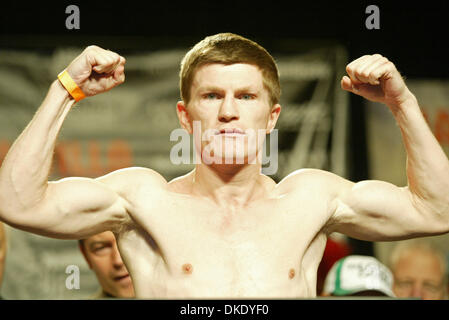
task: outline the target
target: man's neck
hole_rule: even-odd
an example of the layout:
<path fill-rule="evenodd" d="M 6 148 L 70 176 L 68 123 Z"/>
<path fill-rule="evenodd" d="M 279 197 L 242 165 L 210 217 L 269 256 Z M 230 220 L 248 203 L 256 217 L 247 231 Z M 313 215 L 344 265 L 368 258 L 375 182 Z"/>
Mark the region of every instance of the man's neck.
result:
<path fill-rule="evenodd" d="M 253 201 L 262 198 L 266 196 L 270 188 L 274 187 L 275 183 L 269 178 L 265 176 L 261 173 L 261 164 L 231 165 L 213 165 L 198 164 L 195 169 L 191 174 L 192 190 L 193 194 L 206 197 L 212 200 L 220 207 L 232 207 L 239 208 L 244 207 Z"/>

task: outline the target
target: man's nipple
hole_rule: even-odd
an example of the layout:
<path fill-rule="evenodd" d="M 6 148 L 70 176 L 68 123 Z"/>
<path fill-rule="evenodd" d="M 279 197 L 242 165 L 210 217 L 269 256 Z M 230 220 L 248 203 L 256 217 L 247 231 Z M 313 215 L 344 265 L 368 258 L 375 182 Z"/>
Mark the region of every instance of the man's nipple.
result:
<path fill-rule="evenodd" d="M 193 266 L 189 263 L 187 263 L 182 265 L 182 270 L 184 274 L 192 274 L 193 270 Z"/>
<path fill-rule="evenodd" d="M 289 271 L 289 275 L 288 273 L 290 279 L 293 279 L 295 275 L 295 271 L 292 267 Z"/>

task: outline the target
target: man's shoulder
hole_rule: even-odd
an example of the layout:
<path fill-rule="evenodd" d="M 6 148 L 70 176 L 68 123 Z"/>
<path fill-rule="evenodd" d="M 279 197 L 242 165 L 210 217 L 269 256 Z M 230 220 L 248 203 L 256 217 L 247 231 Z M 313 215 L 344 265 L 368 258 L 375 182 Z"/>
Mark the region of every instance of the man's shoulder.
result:
<path fill-rule="evenodd" d="M 166 182 L 165 178 L 155 170 L 148 168 L 135 166 L 133 167 L 129 167 L 116 170 L 109 173 L 99 178 L 102 179 L 112 179 L 116 178 L 123 179 L 151 179 L 160 180 Z"/>
<path fill-rule="evenodd" d="M 339 181 L 343 179 L 337 175 L 331 172 L 319 169 L 309 168 L 305 168 L 296 170 L 288 175 L 278 183 L 278 189 L 282 190 L 286 192 L 292 192 L 306 188 L 310 190 L 317 188 L 322 191 L 329 190 L 333 188 L 338 185 Z"/>
<path fill-rule="evenodd" d="M 303 168 L 294 171 L 286 176 L 284 179 L 282 179 L 280 183 L 295 183 L 303 180 L 307 180 L 308 182 L 321 180 L 324 179 L 329 179 L 336 175 L 332 173 L 331 172 L 319 169 L 311 168 Z"/>
<path fill-rule="evenodd" d="M 163 189 L 167 184 L 166 179 L 160 174 L 154 170 L 148 168 L 135 166 L 137 167 L 130 167 L 116 170 L 105 175 L 101 177 L 97 178 L 97 180 L 117 190 L 124 190 L 135 189 L 136 187 L 149 186 Z"/>

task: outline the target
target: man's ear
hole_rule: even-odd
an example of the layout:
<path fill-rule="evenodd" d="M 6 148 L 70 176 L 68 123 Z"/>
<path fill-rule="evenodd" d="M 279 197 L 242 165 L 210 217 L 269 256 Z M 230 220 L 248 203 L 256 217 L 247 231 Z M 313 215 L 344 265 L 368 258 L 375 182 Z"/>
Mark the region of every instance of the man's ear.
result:
<path fill-rule="evenodd" d="M 192 124 L 191 124 L 189 115 L 185 104 L 184 101 L 178 101 L 176 110 L 181 127 L 186 130 L 189 134 L 192 134 L 193 132 Z"/>
<path fill-rule="evenodd" d="M 83 255 L 90 269 L 92 269 L 92 266 L 89 259 L 87 255 L 86 249 L 84 243 L 78 242 L 79 248 Z"/>
<path fill-rule="evenodd" d="M 281 111 L 281 105 L 279 104 L 275 104 L 271 109 L 271 110 L 268 121 L 267 128 L 267 134 L 272 132 L 272 131 L 275 127 Z"/>

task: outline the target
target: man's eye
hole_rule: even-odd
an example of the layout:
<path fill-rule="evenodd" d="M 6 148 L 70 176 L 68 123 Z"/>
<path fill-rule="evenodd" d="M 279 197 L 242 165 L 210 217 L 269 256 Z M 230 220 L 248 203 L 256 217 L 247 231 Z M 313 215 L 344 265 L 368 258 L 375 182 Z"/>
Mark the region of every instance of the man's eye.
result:
<path fill-rule="evenodd" d="M 242 94 L 240 97 L 240 99 L 245 100 L 250 100 L 254 99 L 254 95 L 250 94 Z"/>
<path fill-rule="evenodd" d="M 399 286 L 397 287 L 404 288 L 408 288 L 413 286 L 413 283 L 410 281 L 401 281 L 397 280 L 396 283 Z"/>
<path fill-rule="evenodd" d="M 101 254 L 102 253 L 106 252 L 108 248 L 109 250 L 110 246 L 105 245 L 107 246 L 102 246 L 94 248 L 93 251 L 95 253 Z"/>
<path fill-rule="evenodd" d="M 207 93 L 205 96 L 205 98 L 210 100 L 217 99 L 218 97 L 218 95 L 214 93 Z"/>
<path fill-rule="evenodd" d="M 433 292 L 434 293 L 439 291 L 441 286 L 439 286 L 435 284 L 425 283 L 423 286 L 424 289 L 429 292 Z"/>

